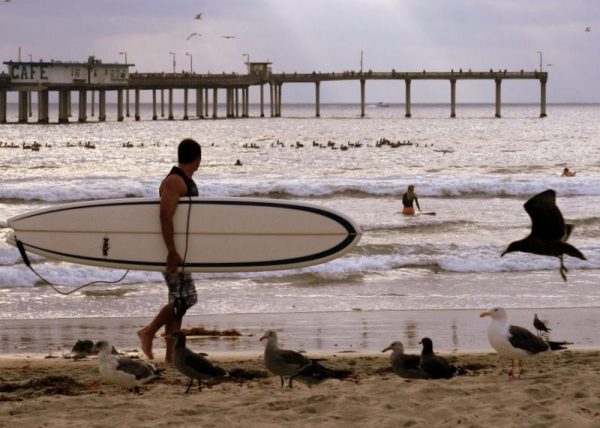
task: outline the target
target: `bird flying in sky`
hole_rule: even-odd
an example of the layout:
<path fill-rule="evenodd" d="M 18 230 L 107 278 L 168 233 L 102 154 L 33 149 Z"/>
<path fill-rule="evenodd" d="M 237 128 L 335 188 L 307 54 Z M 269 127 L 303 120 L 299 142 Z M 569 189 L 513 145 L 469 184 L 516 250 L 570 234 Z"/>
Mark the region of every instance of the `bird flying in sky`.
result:
<path fill-rule="evenodd" d="M 202 13 L 197 13 L 199 14 L 195 15 L 194 19 L 199 20 L 203 19 L 202 18 Z"/>
<path fill-rule="evenodd" d="M 224 35 L 220 37 L 227 39 L 232 39 L 236 37 L 234 36 L 228 35 Z"/>
<path fill-rule="evenodd" d="M 591 27 L 586 27 L 585 30 L 585 32 L 591 32 Z"/>
<path fill-rule="evenodd" d="M 193 33 L 192 33 L 188 36 L 186 40 L 189 40 L 195 36 L 201 36 L 201 34 L 195 32 Z"/>

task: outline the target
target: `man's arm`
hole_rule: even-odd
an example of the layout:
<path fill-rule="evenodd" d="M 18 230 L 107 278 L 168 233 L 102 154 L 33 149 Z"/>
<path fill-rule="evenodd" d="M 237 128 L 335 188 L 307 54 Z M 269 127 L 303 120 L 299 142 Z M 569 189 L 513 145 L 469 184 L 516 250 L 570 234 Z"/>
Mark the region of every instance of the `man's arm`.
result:
<path fill-rule="evenodd" d="M 181 178 L 175 175 L 171 175 L 165 179 L 161 190 L 160 207 L 160 213 L 161 231 L 168 253 L 166 263 L 166 273 L 175 273 L 177 270 L 177 265 L 183 261 L 177 251 L 174 240 L 174 231 L 173 218 L 178 205 L 178 201 L 180 196 L 186 193 L 186 188 L 185 184 Z"/>
<path fill-rule="evenodd" d="M 421 210 L 421 209 L 419 205 L 418 199 L 419 198 L 415 195 L 414 199 L 417 207 L 420 212 Z"/>

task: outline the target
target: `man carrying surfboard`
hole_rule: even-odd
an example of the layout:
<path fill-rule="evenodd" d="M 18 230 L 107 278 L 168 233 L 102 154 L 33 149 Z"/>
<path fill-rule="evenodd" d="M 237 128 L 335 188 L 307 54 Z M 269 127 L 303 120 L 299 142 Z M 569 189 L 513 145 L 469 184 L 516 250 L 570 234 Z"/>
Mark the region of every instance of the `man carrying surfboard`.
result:
<path fill-rule="evenodd" d="M 193 174 L 198 170 L 201 160 L 201 146 L 195 141 L 191 139 L 185 139 L 178 145 L 178 165 L 172 168 L 160 185 L 160 219 L 162 236 L 168 252 L 164 277 L 169 290 L 168 295 L 168 303 L 164 305 L 154 319 L 145 327 L 137 332 L 141 343 L 142 350 L 148 358 L 153 359 L 152 345 L 153 339 L 159 329 L 164 325 L 166 336 L 166 351 L 165 360 L 168 364 L 173 362 L 173 339 L 170 334 L 181 329 L 182 319 L 187 309 L 197 303 L 197 293 L 191 274 L 178 269 L 178 266 L 183 266 L 184 262 L 175 245 L 173 218 L 178 205 L 179 198 L 183 196 L 198 196 L 198 189 L 192 178 Z"/>

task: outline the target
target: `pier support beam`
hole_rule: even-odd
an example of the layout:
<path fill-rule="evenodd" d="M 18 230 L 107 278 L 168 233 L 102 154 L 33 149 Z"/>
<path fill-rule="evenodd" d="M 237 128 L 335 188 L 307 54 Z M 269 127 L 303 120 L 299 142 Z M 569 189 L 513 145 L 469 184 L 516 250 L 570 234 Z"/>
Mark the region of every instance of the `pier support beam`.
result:
<path fill-rule="evenodd" d="M 117 119 L 118 121 L 122 121 L 124 120 L 123 113 L 123 90 L 118 88 L 117 93 Z"/>
<path fill-rule="evenodd" d="M 184 113 L 183 120 L 187 120 L 189 119 L 188 112 L 188 88 L 184 88 Z"/>
<path fill-rule="evenodd" d="M 33 92 L 29 91 L 27 93 L 27 100 L 28 116 L 31 117 L 32 117 L 32 93 Z"/>
<path fill-rule="evenodd" d="M 106 119 L 106 93 L 104 89 L 100 89 L 99 92 L 99 114 L 98 118 L 99 122 L 104 122 Z"/>
<path fill-rule="evenodd" d="M 209 117 L 209 88 L 205 88 L 205 100 L 204 113 L 204 117 L 207 118 Z"/>
<path fill-rule="evenodd" d="M 68 92 L 70 91 L 62 89 L 64 90 L 59 90 L 59 113 L 58 124 L 65 124 L 69 122 L 68 117 Z"/>
<path fill-rule="evenodd" d="M 547 79 L 541 79 L 540 82 L 541 86 L 541 90 L 540 111 L 540 118 L 542 118 L 547 117 L 546 110 L 546 87 Z"/>
<path fill-rule="evenodd" d="M 270 98 L 270 117 L 274 117 L 274 84 L 270 83 L 269 82 Z"/>
<path fill-rule="evenodd" d="M 28 114 L 28 91 L 18 91 L 18 123 L 27 123 L 28 119 L 27 120 Z"/>
<path fill-rule="evenodd" d="M 199 119 L 204 117 L 203 110 L 203 89 L 201 88 L 197 88 L 196 91 L 196 115 Z"/>
<path fill-rule="evenodd" d="M 38 124 L 45 124 L 49 123 L 49 114 L 48 110 L 49 106 L 49 95 L 48 90 L 40 90 L 37 95 L 38 103 Z"/>
<path fill-rule="evenodd" d="M 283 83 L 279 83 L 277 86 L 277 117 L 281 117 L 282 103 L 282 87 Z"/>
<path fill-rule="evenodd" d="M 361 79 L 360 81 L 361 99 L 361 117 L 365 117 L 365 79 Z"/>
<path fill-rule="evenodd" d="M 5 90 L 0 90 L 0 124 L 5 124 L 6 122 L 6 118 L 7 98 L 7 91 Z"/>
<path fill-rule="evenodd" d="M 264 84 L 260 84 L 260 116 L 261 118 L 264 117 Z"/>
<path fill-rule="evenodd" d="M 129 93 L 129 89 L 125 89 L 125 95 L 126 95 L 125 99 L 125 103 L 126 109 L 125 107 L 126 113 L 126 117 L 130 117 L 130 113 L 129 109 L 130 105 Z"/>
<path fill-rule="evenodd" d="M 135 101 L 134 99 L 135 104 L 134 109 L 135 107 L 135 121 L 140 121 L 140 90 L 136 88 L 135 91 Z"/>
<path fill-rule="evenodd" d="M 79 90 L 79 109 L 78 122 L 81 123 L 85 123 L 87 119 L 87 91 L 85 90 Z"/>
<path fill-rule="evenodd" d="M 164 89 L 161 89 L 161 117 L 164 117 Z"/>
<path fill-rule="evenodd" d="M 213 111 L 212 118 L 215 119 L 217 118 L 217 104 L 218 92 L 217 88 L 213 88 Z"/>
<path fill-rule="evenodd" d="M 501 118 L 501 84 L 502 80 L 500 79 L 495 79 L 495 117 L 497 118 Z"/>
<path fill-rule="evenodd" d="M 95 115 L 95 92 L 93 89 L 91 92 L 91 117 L 94 117 Z"/>
<path fill-rule="evenodd" d="M 152 120 L 157 120 L 157 102 L 156 89 L 153 89 L 152 92 Z"/>
<path fill-rule="evenodd" d="M 71 91 L 69 90 L 67 90 L 67 111 L 68 117 L 71 117 L 72 115 L 72 108 L 71 95 Z"/>
<path fill-rule="evenodd" d="M 168 120 L 174 120 L 173 109 L 173 90 L 174 89 L 170 88 L 168 90 Z"/>
<path fill-rule="evenodd" d="M 451 108 L 450 117 L 455 119 L 456 115 L 456 79 L 452 79 L 450 80 L 451 90 Z"/>
<path fill-rule="evenodd" d="M 315 82 L 315 117 L 320 117 L 320 81 L 316 81 L 318 82 Z"/>
<path fill-rule="evenodd" d="M 411 80 L 406 78 L 405 83 L 405 117 L 407 118 L 411 118 L 412 114 L 411 113 Z"/>
<path fill-rule="evenodd" d="M 233 89 L 231 88 L 227 88 L 226 91 L 226 103 L 225 101 L 226 107 L 226 117 L 228 118 L 232 118 L 233 116 L 233 105 L 232 107 L 233 101 Z"/>
<path fill-rule="evenodd" d="M 234 88 L 235 100 L 235 117 L 238 118 L 239 116 L 239 106 L 240 102 L 239 97 L 239 92 L 240 92 L 239 88 Z"/>

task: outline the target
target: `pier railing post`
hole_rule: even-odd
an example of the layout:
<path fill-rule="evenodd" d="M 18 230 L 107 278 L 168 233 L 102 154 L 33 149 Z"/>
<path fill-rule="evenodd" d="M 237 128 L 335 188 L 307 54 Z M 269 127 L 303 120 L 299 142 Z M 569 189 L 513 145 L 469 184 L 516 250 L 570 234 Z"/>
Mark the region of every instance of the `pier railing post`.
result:
<path fill-rule="evenodd" d="M 450 117 L 455 119 L 456 115 L 456 79 L 452 79 L 450 80 L 451 88 L 451 108 Z"/>
<path fill-rule="evenodd" d="M 411 117 L 411 80 L 406 78 L 405 83 L 405 115 L 406 119 Z"/>
<path fill-rule="evenodd" d="M 498 78 L 496 79 L 495 80 L 495 89 L 496 87 L 495 96 L 495 117 L 497 118 L 501 118 L 501 85 L 502 79 Z"/>
<path fill-rule="evenodd" d="M 546 110 L 546 88 L 547 78 L 541 78 L 540 81 L 541 89 L 540 110 L 540 118 L 542 118 L 547 117 Z"/>

